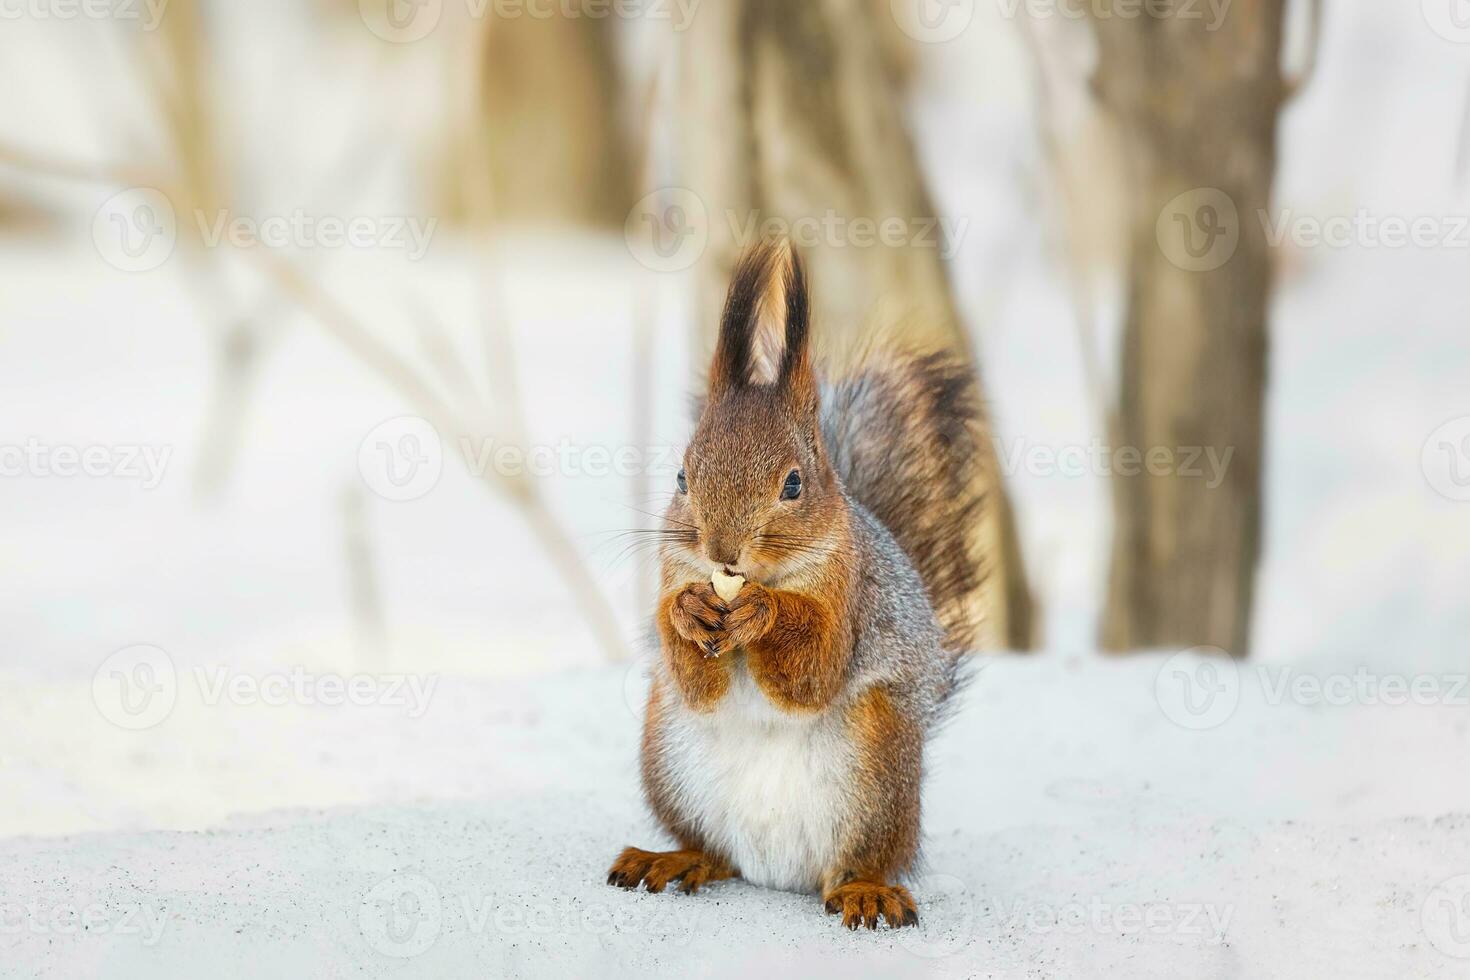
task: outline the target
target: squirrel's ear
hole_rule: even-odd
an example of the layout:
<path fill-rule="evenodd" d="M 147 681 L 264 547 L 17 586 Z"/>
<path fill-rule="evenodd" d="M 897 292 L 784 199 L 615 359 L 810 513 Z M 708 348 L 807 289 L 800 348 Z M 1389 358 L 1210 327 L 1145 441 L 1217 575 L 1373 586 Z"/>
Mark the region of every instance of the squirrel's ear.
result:
<path fill-rule="evenodd" d="M 803 384 L 809 380 L 810 370 L 808 359 L 809 298 L 804 266 L 788 241 L 765 242 L 747 251 L 736 267 L 726 301 L 710 379 L 711 396 L 746 385 Z"/>

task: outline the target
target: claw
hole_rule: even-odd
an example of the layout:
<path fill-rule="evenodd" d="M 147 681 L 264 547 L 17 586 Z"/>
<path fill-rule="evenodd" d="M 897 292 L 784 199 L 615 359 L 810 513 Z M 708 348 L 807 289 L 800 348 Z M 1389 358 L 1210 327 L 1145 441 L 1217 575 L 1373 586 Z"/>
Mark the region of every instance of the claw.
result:
<path fill-rule="evenodd" d="M 679 882 L 679 891 L 692 895 L 702 884 L 737 876 L 738 872 L 724 864 L 697 851 L 681 851 L 657 853 L 628 848 L 615 862 L 608 875 L 608 884 L 635 891 L 640 884 L 646 885 L 647 891 L 656 894 L 662 892 L 670 882 Z"/>
<path fill-rule="evenodd" d="M 842 913 L 841 923 L 850 930 L 856 930 L 860 925 L 874 931 L 885 923 L 892 929 L 918 925 L 918 917 L 911 894 L 901 886 L 892 886 L 870 881 L 854 881 L 833 890 L 824 900 L 824 908 L 830 914 Z"/>

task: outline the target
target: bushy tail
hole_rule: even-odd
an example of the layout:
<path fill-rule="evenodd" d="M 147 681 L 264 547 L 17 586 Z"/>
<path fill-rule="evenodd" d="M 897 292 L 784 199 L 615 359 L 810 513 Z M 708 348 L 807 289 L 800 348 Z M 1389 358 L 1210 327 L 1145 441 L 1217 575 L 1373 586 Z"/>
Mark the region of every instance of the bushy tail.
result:
<path fill-rule="evenodd" d="M 956 652 L 973 648 L 982 631 L 985 612 L 984 590 L 998 555 L 985 545 L 978 528 L 999 494 L 998 473 L 986 473 L 988 434 L 975 378 L 969 366 L 949 353 L 869 355 L 847 376 L 830 380 L 822 392 L 822 438 L 849 493 L 890 530 L 920 574 L 945 635 L 945 647 Z"/>

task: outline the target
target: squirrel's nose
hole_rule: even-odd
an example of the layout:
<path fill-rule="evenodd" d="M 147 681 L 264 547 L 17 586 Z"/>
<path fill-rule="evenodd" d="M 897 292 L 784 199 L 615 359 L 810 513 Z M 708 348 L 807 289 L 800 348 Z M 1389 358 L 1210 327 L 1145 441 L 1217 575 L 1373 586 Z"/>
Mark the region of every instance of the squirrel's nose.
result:
<path fill-rule="evenodd" d="M 727 568 L 734 568 L 738 563 L 740 549 L 736 544 L 722 538 L 712 538 L 706 544 L 706 554 L 712 563 Z"/>

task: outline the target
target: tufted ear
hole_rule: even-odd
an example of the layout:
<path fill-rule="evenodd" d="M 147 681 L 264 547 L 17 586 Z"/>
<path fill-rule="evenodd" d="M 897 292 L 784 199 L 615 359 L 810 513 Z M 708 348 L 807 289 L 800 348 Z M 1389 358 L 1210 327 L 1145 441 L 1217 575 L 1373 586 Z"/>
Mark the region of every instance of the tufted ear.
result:
<path fill-rule="evenodd" d="M 777 385 L 789 391 L 813 385 L 809 360 L 809 292 L 803 263 L 787 241 L 763 242 L 747 251 L 737 265 L 728 292 L 710 376 L 710 395 L 712 399 L 740 387 Z"/>

